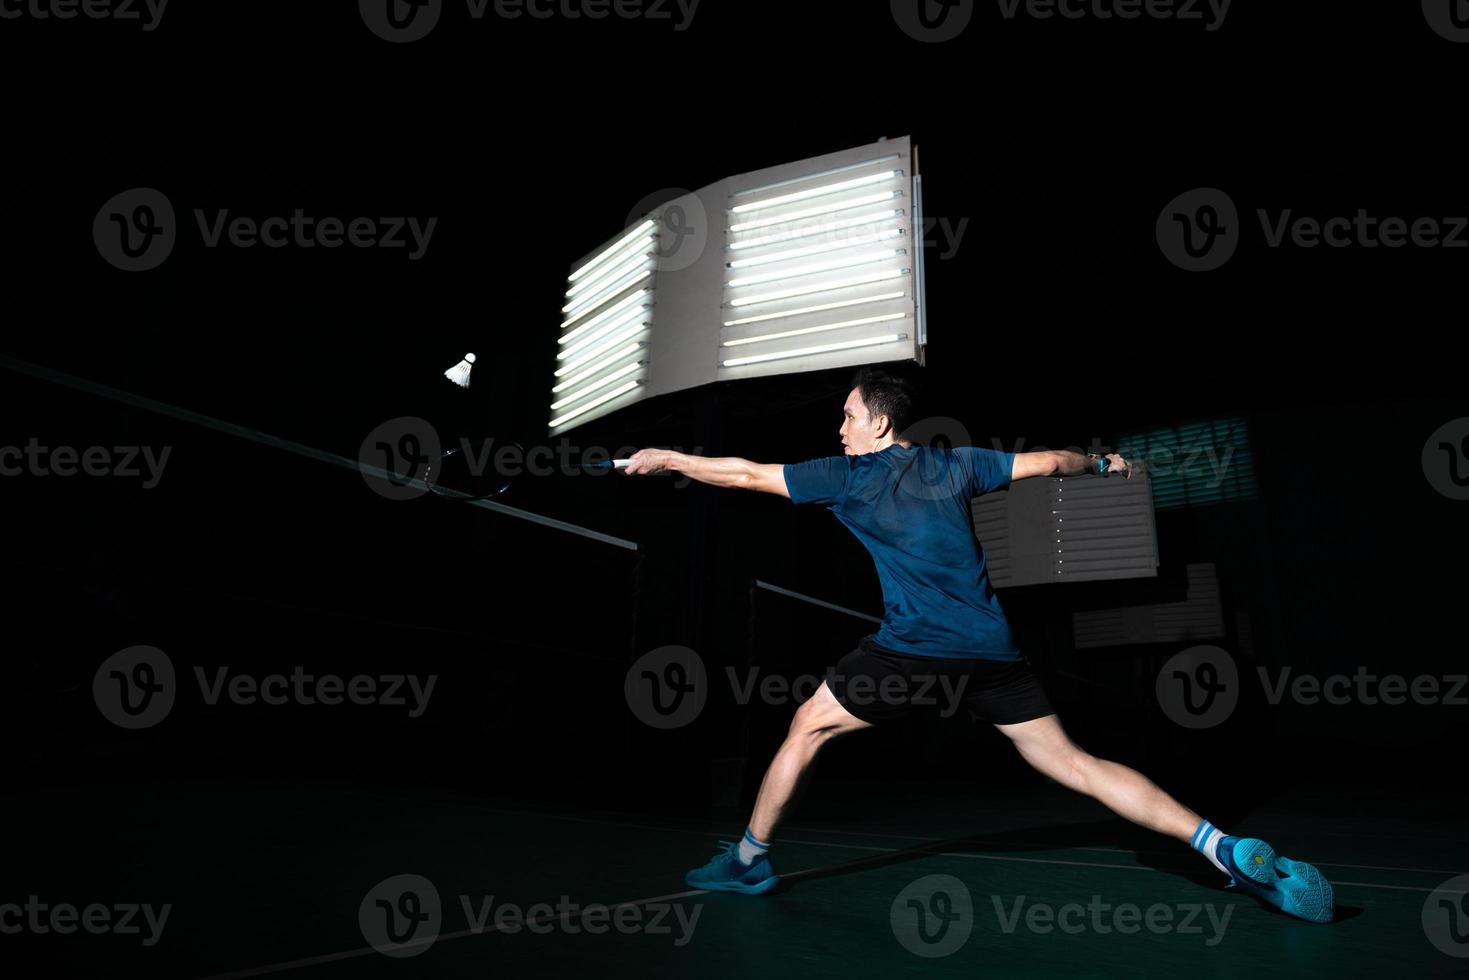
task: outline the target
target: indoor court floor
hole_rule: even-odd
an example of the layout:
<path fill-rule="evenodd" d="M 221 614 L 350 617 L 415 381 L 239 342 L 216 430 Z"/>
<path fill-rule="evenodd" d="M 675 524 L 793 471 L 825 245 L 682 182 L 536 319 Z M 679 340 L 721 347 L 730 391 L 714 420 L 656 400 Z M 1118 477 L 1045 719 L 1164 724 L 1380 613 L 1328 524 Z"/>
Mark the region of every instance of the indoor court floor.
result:
<path fill-rule="evenodd" d="M 68 895 L 113 896 L 115 904 L 172 905 L 158 942 L 123 945 L 79 933 L 47 948 L 64 975 L 379 977 L 666 976 L 938 977 L 1171 976 L 1464 976 L 1469 962 L 1436 949 L 1425 927 L 1425 902 L 1469 865 L 1461 823 L 1426 800 L 1281 795 L 1249 812 L 1241 829 L 1317 864 L 1336 884 L 1337 921 L 1322 927 L 1294 920 L 1220 887 L 1222 878 L 1187 848 L 1137 830 L 1091 802 L 1053 786 L 1011 788 L 984 800 L 971 787 L 822 782 L 778 835 L 772 855 L 783 886 L 763 898 L 689 891 L 682 878 L 740 830 L 745 815 L 666 815 L 478 800 L 428 790 L 281 780 L 96 784 L 27 794 L 36 820 L 13 854 L 11 893 L 64 903 Z M 438 896 L 437 916 L 424 893 L 399 911 L 420 915 L 422 931 L 399 934 L 411 956 L 380 953 L 367 940 L 375 890 L 401 875 L 421 876 Z M 1446 905 L 1433 913 L 1457 936 L 1467 924 Z M 507 905 L 530 919 L 501 918 Z"/>

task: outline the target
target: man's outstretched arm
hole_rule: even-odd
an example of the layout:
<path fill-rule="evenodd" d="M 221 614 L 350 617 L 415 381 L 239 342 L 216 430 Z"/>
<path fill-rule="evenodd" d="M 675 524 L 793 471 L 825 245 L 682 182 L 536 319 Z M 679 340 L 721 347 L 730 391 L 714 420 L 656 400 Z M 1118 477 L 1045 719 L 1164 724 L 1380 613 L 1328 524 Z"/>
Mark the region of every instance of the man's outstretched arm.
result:
<path fill-rule="evenodd" d="M 1011 476 L 1012 482 L 1036 476 L 1058 477 L 1063 476 L 1077 476 L 1097 473 L 1097 459 L 1085 454 L 1065 450 L 1059 451 L 1040 451 L 1015 454 Z M 1132 471 L 1131 464 L 1119 454 L 1114 453 L 1106 456 L 1108 467 L 1104 475 L 1120 475 L 1130 478 Z"/>
<path fill-rule="evenodd" d="M 627 467 L 623 472 L 628 475 L 655 475 L 672 472 L 677 472 L 696 480 L 713 486 L 760 491 L 789 497 L 782 464 L 761 464 L 737 457 L 710 457 L 694 456 L 670 450 L 644 449 L 633 454 Z"/>

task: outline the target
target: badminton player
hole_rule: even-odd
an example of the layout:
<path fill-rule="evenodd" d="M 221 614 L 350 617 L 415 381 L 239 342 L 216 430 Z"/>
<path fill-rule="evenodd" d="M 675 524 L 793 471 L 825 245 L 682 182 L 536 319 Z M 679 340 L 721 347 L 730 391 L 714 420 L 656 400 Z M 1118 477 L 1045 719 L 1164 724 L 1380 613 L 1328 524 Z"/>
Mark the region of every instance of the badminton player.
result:
<path fill-rule="evenodd" d="M 1334 907 L 1332 886 L 1314 866 L 1280 856 L 1263 840 L 1228 835 L 1131 768 L 1092 756 L 1070 740 L 1012 634 L 987 575 L 986 558 L 973 530 L 969 499 L 1019 480 L 1045 476 L 1132 477 L 1132 464 L 1116 453 L 1101 457 L 1065 451 L 1006 452 L 967 447 L 948 449 L 917 446 L 901 438 L 913 410 L 912 388 L 904 379 L 870 366 L 859 371 L 844 404 L 840 434 L 845 454 L 794 464 L 761 464 L 738 458 L 708 458 L 655 449 L 637 451 L 624 471 L 629 476 L 676 472 L 709 485 L 766 492 L 825 507 L 856 535 L 873 557 L 883 590 L 885 614 L 877 634 L 863 637 L 800 707 L 764 777 L 750 821 L 738 843 L 727 842 L 709 863 L 686 874 L 690 887 L 763 895 L 779 883 L 769 853 L 783 819 L 822 747 L 835 738 L 882 724 L 950 695 L 1007 736 L 1029 764 L 1056 782 L 1095 799 L 1138 825 L 1186 842 L 1230 879 L 1230 885 L 1297 918 L 1329 922 Z"/>

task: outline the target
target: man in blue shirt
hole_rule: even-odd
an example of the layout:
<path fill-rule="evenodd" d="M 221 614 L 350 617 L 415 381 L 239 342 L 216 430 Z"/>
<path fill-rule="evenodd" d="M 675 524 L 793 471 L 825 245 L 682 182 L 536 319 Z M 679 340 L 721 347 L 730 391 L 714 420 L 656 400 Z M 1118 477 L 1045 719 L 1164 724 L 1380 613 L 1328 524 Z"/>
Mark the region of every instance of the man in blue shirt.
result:
<path fill-rule="evenodd" d="M 1026 478 L 1095 475 L 1131 477 L 1133 467 L 1118 453 L 1099 458 L 1067 451 L 1006 452 L 967 447 L 946 449 L 917 446 L 901 437 L 911 420 L 913 398 L 907 381 L 879 369 L 863 368 L 846 398 L 840 432 L 845 454 L 796 464 L 761 464 L 738 458 L 705 458 L 652 448 L 635 453 L 625 471 L 629 475 L 677 472 L 712 485 L 780 494 L 797 504 L 823 505 L 857 536 L 874 558 L 886 608 L 878 634 L 865 636 L 796 712 L 785 740 L 766 773 L 744 838 L 686 877 L 693 887 L 763 895 L 778 884 L 768 853 L 775 832 L 822 746 L 832 739 L 938 703 L 961 704 L 1008 736 L 1028 763 L 1057 782 L 1095 798 L 1132 822 L 1188 842 L 1245 891 L 1276 907 L 1310 921 L 1329 921 L 1333 908 L 1332 887 L 1313 866 L 1278 856 L 1263 840 L 1229 837 L 1133 769 L 1088 754 L 1068 738 L 1030 666 L 1018 650 L 988 577 L 985 556 L 974 532 L 969 500 Z"/>

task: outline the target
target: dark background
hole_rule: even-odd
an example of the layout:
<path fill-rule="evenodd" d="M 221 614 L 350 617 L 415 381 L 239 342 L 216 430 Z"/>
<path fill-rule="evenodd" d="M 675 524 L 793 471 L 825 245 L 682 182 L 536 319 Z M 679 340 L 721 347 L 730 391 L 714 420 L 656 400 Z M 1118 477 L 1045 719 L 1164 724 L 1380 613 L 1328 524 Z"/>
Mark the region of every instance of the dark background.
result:
<path fill-rule="evenodd" d="M 353 4 L 178 4 L 153 32 L 114 21 L 4 20 L 4 354 L 352 458 L 370 429 L 396 416 L 423 415 L 443 432 L 542 441 L 558 309 L 568 267 L 617 232 L 645 196 L 904 134 L 919 146 L 928 214 L 969 225 L 953 257 L 930 251 L 926 414 L 960 418 L 978 445 L 1078 446 L 1219 415 L 1244 417 L 1256 457 L 1256 499 L 1159 513 L 1159 581 L 1014 589 L 1000 597 L 1068 725 L 1083 744 L 1176 780 L 1268 739 L 1320 779 L 1391 797 L 1424 785 L 1455 794 L 1468 708 L 1265 705 L 1255 691 L 1231 723 L 1202 735 L 1178 730 L 1152 704 L 1157 665 L 1181 645 L 1075 652 L 1069 630 L 1075 609 L 1180 598 L 1185 564 L 1215 562 L 1232 615 L 1249 616 L 1254 664 L 1314 672 L 1464 673 L 1465 506 L 1433 489 L 1419 459 L 1430 433 L 1469 412 L 1461 345 L 1465 249 L 1266 248 L 1254 212 L 1447 218 L 1468 213 L 1459 143 L 1466 48 L 1435 35 L 1416 3 L 1359 13 L 1325 5 L 1235 4 L 1219 31 L 1176 21 L 1007 20 L 982 3 L 961 38 L 927 45 L 907 37 L 884 5 L 702 2 L 689 30 L 642 20 L 471 20 L 452 3 L 429 38 L 395 46 L 370 34 Z M 616 477 L 521 484 L 504 502 L 639 542 L 638 554 L 433 498 L 395 503 L 371 492 L 359 475 L 7 370 L 0 374 L 0 444 L 173 447 L 159 486 L 121 477 L 5 477 L 4 765 L 17 794 L 83 779 L 146 780 L 297 772 L 308 778 L 442 785 L 498 796 L 696 812 L 729 796 L 714 759 L 748 756 L 743 807 L 794 706 L 738 706 L 721 694 L 688 730 L 660 734 L 635 722 L 622 696 L 623 673 L 634 658 L 665 643 L 693 647 L 713 670 L 749 662 L 818 673 L 875 626 L 749 588 L 756 577 L 875 615 L 882 603 L 870 559 L 831 515 L 770 497 Z M 833 454 L 850 371 L 706 387 L 646 402 L 573 432 L 578 444 L 673 446 L 776 463 Z M 180 669 L 438 674 L 440 687 L 422 719 L 384 708 L 208 707 L 188 691 L 162 726 L 132 734 L 104 722 L 91 700 L 91 676 L 106 656 L 134 643 L 161 647 Z M 885 738 L 834 746 L 821 771 L 890 793 L 902 778 L 1036 781 L 978 725 L 914 721 Z M 401 249 L 203 248 L 192 209 L 238 214 L 439 218 L 426 257 L 409 262 Z M 1183 273 L 1160 254 L 1153 225 L 1166 202 L 1193 187 L 1221 187 L 1239 204 L 1247 234 L 1231 262 L 1211 273 Z M 137 185 L 163 190 L 187 226 L 158 270 L 125 274 L 100 259 L 90 229 L 102 202 Z M 481 356 L 467 393 L 438 376 L 468 349 Z M 1202 791 L 1227 796 L 1227 774 Z"/>

